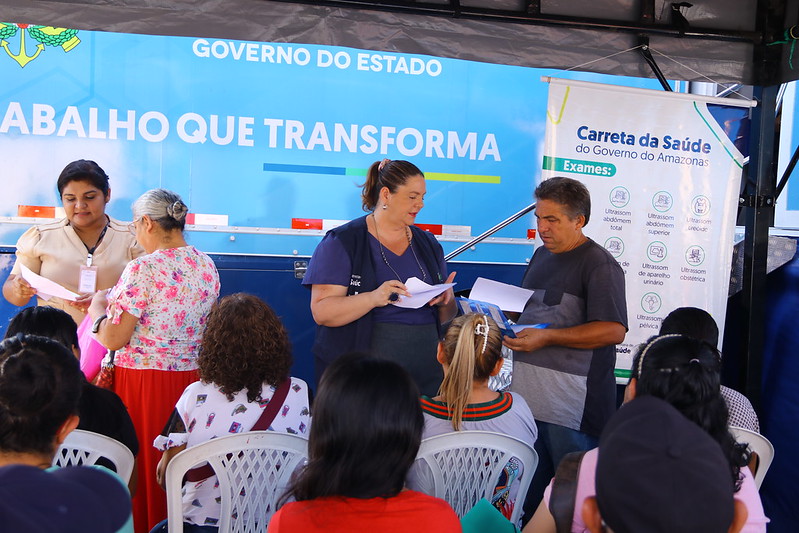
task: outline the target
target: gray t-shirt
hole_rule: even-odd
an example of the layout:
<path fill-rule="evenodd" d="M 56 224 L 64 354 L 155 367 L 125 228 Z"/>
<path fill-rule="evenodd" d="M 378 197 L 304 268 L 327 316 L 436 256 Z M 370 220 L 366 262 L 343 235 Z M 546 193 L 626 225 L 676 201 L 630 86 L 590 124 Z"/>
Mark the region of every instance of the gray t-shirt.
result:
<path fill-rule="evenodd" d="M 615 345 L 592 349 L 579 349 L 560 346 L 549 346 L 533 352 L 514 352 L 514 369 L 511 390 L 518 392 L 525 398 L 537 420 L 560 425 L 595 436 L 600 434 L 605 423 L 615 410 Z M 553 254 L 543 246 L 537 249 L 524 275 L 522 287 L 535 290 L 519 320 L 520 324 L 548 323 L 551 328 L 571 327 L 594 321 L 618 322 L 627 327 L 624 275 L 619 263 L 602 247 L 589 238 L 585 243 L 568 252 Z"/>

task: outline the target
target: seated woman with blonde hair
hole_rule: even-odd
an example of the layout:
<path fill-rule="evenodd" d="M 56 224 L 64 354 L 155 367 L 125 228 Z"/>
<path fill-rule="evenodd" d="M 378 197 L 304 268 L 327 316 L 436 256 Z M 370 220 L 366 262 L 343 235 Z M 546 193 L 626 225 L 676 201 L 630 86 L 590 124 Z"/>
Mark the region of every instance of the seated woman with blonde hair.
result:
<path fill-rule="evenodd" d="M 443 368 L 444 378 L 439 390 L 439 395 L 432 398 L 422 396 L 421 401 L 425 422 L 423 439 L 454 431 L 467 430 L 481 430 L 504 434 L 518 439 L 533 447 L 538 433 L 534 418 L 525 400 L 516 393 L 492 391 L 489 387 L 489 378 L 498 374 L 503 364 L 502 349 L 502 333 L 494 320 L 484 314 L 474 313 L 457 317 L 450 324 L 442 341 L 438 344 L 437 359 Z M 506 516 L 510 517 L 515 504 L 519 478 L 522 474 L 522 465 L 513 459 L 506 467 L 502 484 L 503 488 L 495 493 L 491 503 Z M 409 487 L 432 494 L 431 479 L 425 474 L 423 466 L 419 465 L 412 470 L 408 480 Z"/>

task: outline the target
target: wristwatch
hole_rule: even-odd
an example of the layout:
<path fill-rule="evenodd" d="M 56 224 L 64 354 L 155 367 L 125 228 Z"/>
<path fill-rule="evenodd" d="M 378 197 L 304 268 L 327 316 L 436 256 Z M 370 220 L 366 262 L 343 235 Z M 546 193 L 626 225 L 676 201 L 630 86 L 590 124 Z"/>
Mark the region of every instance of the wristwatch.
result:
<path fill-rule="evenodd" d="M 101 322 L 107 318 L 107 314 L 102 314 L 104 315 L 99 316 L 94 322 L 90 331 L 94 334 L 98 333 L 98 332 Z"/>

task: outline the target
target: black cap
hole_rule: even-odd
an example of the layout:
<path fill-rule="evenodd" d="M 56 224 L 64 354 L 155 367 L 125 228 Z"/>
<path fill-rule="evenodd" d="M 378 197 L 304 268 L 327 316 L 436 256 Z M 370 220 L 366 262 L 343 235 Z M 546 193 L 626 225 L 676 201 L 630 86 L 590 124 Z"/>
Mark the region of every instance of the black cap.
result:
<path fill-rule="evenodd" d="M 726 533 L 733 519 L 734 507 L 733 495 L 734 491 L 731 468 L 718 443 L 705 431 L 663 400 L 650 396 L 641 396 L 626 404 L 611 418 L 601 436 L 596 471 L 596 492 L 599 511 L 606 524 L 616 533 L 662 532 L 667 533 Z"/>
<path fill-rule="evenodd" d="M 43 470 L 29 465 L 11 465 L 0 468 L 0 527 L 5 531 L 36 533 L 70 533 L 74 532 L 115 533 L 124 526 L 131 516 L 131 500 L 126 486 L 111 472 L 100 467 L 90 467 L 76 466 Z"/>

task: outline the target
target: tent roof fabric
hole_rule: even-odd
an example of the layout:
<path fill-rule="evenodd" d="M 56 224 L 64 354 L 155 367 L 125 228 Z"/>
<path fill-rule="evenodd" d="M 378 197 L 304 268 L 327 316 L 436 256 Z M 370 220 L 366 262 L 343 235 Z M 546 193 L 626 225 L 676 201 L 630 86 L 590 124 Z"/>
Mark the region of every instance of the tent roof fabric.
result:
<path fill-rule="evenodd" d="M 418 2 L 406 0 L 318 0 L 307 3 L 294 0 L 70 0 L 56 1 L 4 0 L 0 8 L 0 20 L 90 30 L 272 42 L 330 45 L 397 53 L 411 53 L 521 66 L 579 70 L 626 76 L 653 77 L 637 49 L 644 34 L 666 79 L 768 85 L 799 78 L 799 53 L 794 70 L 789 63 L 790 43 L 776 44 L 799 17 L 799 0 L 694 0 L 694 6 L 671 7 L 676 3 L 657 0 L 433 0 Z"/>

